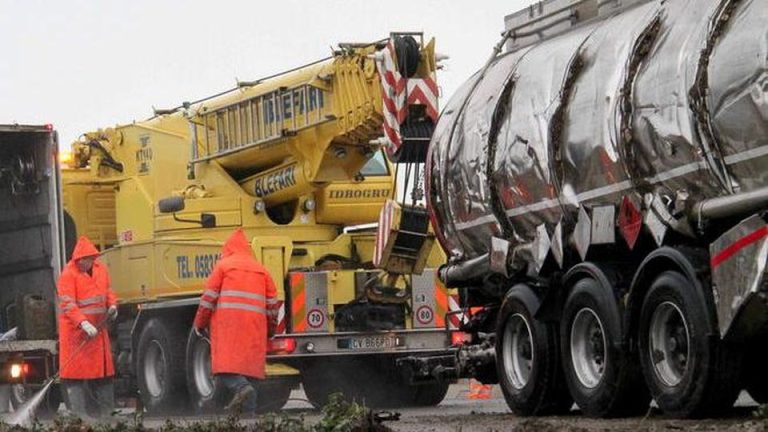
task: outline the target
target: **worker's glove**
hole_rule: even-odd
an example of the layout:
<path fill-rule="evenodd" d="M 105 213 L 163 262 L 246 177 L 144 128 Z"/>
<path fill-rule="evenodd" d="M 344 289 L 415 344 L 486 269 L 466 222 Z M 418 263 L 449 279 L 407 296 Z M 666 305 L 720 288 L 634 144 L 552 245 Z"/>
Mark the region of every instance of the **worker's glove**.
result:
<path fill-rule="evenodd" d="M 193 326 L 193 330 L 195 334 L 198 338 L 203 338 L 205 337 L 204 333 L 204 329 L 201 329 L 195 326 Z"/>
<path fill-rule="evenodd" d="M 95 337 L 98 333 L 98 331 L 96 327 L 88 321 L 86 320 L 80 323 L 80 326 L 82 330 L 86 333 L 88 337 Z"/>
<path fill-rule="evenodd" d="M 111 321 L 115 321 L 118 315 L 118 311 L 117 306 L 113 305 L 108 308 L 107 315 L 108 313 L 108 319 Z"/>

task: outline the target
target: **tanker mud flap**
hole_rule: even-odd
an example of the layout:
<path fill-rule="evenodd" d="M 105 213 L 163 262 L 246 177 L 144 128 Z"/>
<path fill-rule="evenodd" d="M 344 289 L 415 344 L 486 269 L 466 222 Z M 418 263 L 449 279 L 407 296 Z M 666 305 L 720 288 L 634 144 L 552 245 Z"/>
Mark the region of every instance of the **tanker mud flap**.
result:
<path fill-rule="evenodd" d="M 723 234 L 710 245 L 710 266 L 712 273 L 712 285 L 719 330 L 721 338 L 732 342 L 747 340 L 755 336 L 768 333 L 768 281 L 766 275 L 766 265 L 768 261 L 768 225 L 765 214 L 752 216 L 744 220 Z"/>

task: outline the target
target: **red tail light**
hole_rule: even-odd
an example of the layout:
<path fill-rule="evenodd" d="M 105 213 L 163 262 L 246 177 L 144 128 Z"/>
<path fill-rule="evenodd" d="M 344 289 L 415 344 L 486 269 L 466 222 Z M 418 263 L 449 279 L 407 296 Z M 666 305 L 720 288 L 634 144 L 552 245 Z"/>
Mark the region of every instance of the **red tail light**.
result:
<path fill-rule="evenodd" d="M 271 354 L 289 354 L 295 351 L 297 344 L 294 338 L 280 338 L 278 339 L 270 339 L 268 346 L 268 352 Z"/>
<path fill-rule="evenodd" d="M 455 332 L 451 332 L 451 346 L 459 346 L 471 341 L 471 334 L 458 331 L 453 331 Z"/>

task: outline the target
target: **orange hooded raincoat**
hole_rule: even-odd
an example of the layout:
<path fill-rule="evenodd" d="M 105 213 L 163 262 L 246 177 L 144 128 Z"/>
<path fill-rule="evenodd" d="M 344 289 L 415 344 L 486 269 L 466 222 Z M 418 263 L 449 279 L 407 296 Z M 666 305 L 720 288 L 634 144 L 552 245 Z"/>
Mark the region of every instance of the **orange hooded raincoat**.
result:
<path fill-rule="evenodd" d="M 64 268 L 58 282 L 60 356 L 59 356 L 61 379 L 94 379 L 114 376 L 114 368 L 109 337 L 105 324 L 108 308 L 116 303 L 116 298 L 110 287 L 110 279 L 106 266 L 97 260 L 93 264 L 91 274 L 80 272 L 76 264 L 77 259 L 89 256 L 96 256 L 100 251 L 84 236 L 77 241 L 72 258 Z M 79 325 L 86 319 L 100 330 L 95 337 L 89 338 Z"/>
<path fill-rule="evenodd" d="M 210 324 L 212 367 L 213 374 L 226 373 L 237 374 L 261 379 L 265 377 L 268 326 L 275 319 L 276 290 L 273 280 L 264 267 L 253 257 L 251 248 L 242 230 L 238 228 L 228 239 L 222 248 L 222 257 L 216 264 L 203 292 L 194 322 L 195 328 L 204 329 Z"/>

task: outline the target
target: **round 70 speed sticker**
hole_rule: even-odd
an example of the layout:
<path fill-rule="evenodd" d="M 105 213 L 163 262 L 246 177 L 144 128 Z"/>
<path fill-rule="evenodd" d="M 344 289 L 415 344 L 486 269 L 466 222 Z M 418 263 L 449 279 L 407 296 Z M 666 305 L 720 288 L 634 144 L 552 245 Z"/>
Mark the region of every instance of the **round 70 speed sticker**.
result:
<path fill-rule="evenodd" d="M 310 327 L 314 328 L 318 328 L 322 327 L 325 321 L 325 314 L 321 310 L 317 309 L 311 309 L 307 315 L 307 323 Z"/>

